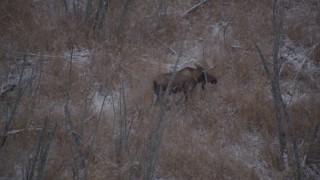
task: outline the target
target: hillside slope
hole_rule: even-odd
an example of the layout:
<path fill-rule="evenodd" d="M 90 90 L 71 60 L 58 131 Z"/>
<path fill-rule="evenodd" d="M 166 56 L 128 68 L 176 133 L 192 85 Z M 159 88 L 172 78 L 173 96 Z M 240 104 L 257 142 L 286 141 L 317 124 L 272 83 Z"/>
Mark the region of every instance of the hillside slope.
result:
<path fill-rule="evenodd" d="M 143 179 L 150 171 L 154 179 L 293 179 L 295 175 L 295 158 L 288 122 L 282 121 L 285 133 L 288 162 L 287 168 L 280 153 L 272 86 L 256 48 L 255 42 L 266 58 L 267 66 L 273 71 L 274 44 L 276 31 L 273 22 L 273 2 L 257 1 L 196 1 L 192 0 L 151 2 L 126 0 L 112 1 L 55 1 L 51 0 L 22 2 L 13 0 L 1 1 L 0 54 L 0 130 L 1 134 L 0 161 L 0 179 L 23 179 L 27 178 L 58 179 Z M 296 141 L 303 179 L 320 179 L 320 140 L 318 131 L 320 119 L 320 2 L 311 0 L 301 2 L 284 0 L 278 4 L 277 19 L 283 23 L 279 48 L 280 66 L 279 79 L 281 96 L 287 107 Z M 152 81 L 157 75 L 188 67 L 194 67 L 195 63 L 202 65 L 218 79 L 218 83 L 206 85 L 204 91 L 198 84 L 188 100 L 184 100 L 183 93 L 171 94 L 164 105 L 156 101 Z"/>

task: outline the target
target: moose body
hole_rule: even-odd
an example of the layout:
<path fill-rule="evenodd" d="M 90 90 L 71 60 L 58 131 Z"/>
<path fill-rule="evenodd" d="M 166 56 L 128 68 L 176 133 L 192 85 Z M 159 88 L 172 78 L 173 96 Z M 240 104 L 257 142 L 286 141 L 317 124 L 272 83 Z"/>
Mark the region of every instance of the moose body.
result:
<path fill-rule="evenodd" d="M 153 80 L 154 88 L 154 90 L 157 96 L 158 101 L 159 97 L 165 93 L 169 85 L 170 79 L 172 79 L 171 85 L 169 91 L 168 89 L 169 94 L 177 93 L 182 91 L 184 93 L 186 100 L 188 97 L 188 93 L 192 91 L 197 84 L 200 83 L 202 84 L 202 89 L 204 89 L 204 85 L 207 83 L 216 84 L 217 80 L 214 76 L 210 74 L 205 72 L 204 68 L 196 64 L 196 68 L 187 67 L 182 69 L 179 71 L 177 71 L 175 76 L 173 79 L 173 72 L 159 75 L 156 79 Z"/>

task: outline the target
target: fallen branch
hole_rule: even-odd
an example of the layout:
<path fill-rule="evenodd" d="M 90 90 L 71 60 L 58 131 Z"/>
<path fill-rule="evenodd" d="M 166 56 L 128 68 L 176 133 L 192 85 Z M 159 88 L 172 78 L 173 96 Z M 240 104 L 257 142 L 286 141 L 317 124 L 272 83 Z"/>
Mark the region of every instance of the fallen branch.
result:
<path fill-rule="evenodd" d="M 7 132 L 1 135 L 2 136 L 15 135 L 13 134 L 21 133 L 27 131 L 40 131 L 43 129 L 41 128 L 32 128 L 34 127 L 30 128 L 22 129 L 12 130 Z"/>
<path fill-rule="evenodd" d="M 29 53 L 19 52 L 15 52 L 16 54 L 25 55 L 31 56 L 40 57 L 52 58 L 65 57 L 64 55 L 46 55 L 33 53 Z"/>

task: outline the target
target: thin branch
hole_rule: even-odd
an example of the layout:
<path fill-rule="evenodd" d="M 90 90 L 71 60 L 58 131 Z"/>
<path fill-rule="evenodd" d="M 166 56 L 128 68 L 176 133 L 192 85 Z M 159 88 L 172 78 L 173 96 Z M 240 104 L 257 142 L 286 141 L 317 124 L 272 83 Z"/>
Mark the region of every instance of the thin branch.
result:
<path fill-rule="evenodd" d="M 130 133 L 126 131 L 128 131 L 127 122 L 127 110 L 125 96 L 124 85 L 122 80 L 121 84 L 120 91 L 120 102 L 122 98 L 123 110 L 123 114 L 121 114 L 120 116 L 122 115 L 121 122 L 121 140 L 122 144 L 121 145 L 128 154 L 127 138 L 127 134 Z"/>
<path fill-rule="evenodd" d="M 193 11 L 194 11 L 199 7 L 209 1 L 205 0 L 195 5 L 183 13 L 181 15 L 182 18 L 184 18 L 190 13 Z"/>
<path fill-rule="evenodd" d="M 41 155 L 43 147 L 44 149 L 45 139 L 45 135 L 47 131 L 49 120 L 52 113 L 54 109 L 54 106 L 52 106 L 49 111 L 47 115 L 45 117 L 43 121 L 43 127 L 39 138 L 38 143 L 36 147 L 35 154 L 34 152 L 33 157 L 31 161 L 31 164 L 28 170 L 27 179 L 33 179 L 35 173 L 36 173 L 35 169 L 39 160 L 39 157 L 41 160 Z"/>
<path fill-rule="evenodd" d="M 112 155 L 113 153 L 112 159 L 113 163 L 115 163 L 116 151 L 115 135 L 115 133 L 116 119 L 116 115 L 115 102 L 113 94 L 111 92 L 112 104 L 113 116 L 112 123 L 112 127 L 111 136 L 112 146 L 111 144 L 112 148 Z"/>
<path fill-rule="evenodd" d="M 40 164 L 38 170 L 38 174 L 37 179 L 41 180 L 42 178 L 45 166 L 48 156 L 50 147 L 54 139 L 55 135 L 58 125 L 58 123 L 56 122 L 54 127 L 52 131 L 51 132 L 49 140 L 46 147 L 43 148 L 41 153 L 40 156 Z"/>
<path fill-rule="evenodd" d="M 269 80 L 272 81 L 273 81 L 271 72 L 270 71 L 267 65 L 267 61 L 261 50 L 257 44 L 255 43 L 257 42 L 253 42 L 256 48 L 256 50 L 257 50 L 263 64 L 263 66 L 267 74 Z"/>
<path fill-rule="evenodd" d="M 41 55 L 40 58 L 40 67 L 38 80 L 35 88 L 34 93 L 31 97 L 32 98 L 31 103 L 31 110 L 30 108 L 31 113 L 30 117 L 28 119 L 28 126 L 32 124 L 32 122 L 31 122 L 34 116 L 35 112 L 36 102 L 36 98 L 39 92 L 39 90 L 42 78 L 43 64 L 43 59 Z"/>
<path fill-rule="evenodd" d="M 312 134 L 311 139 L 309 145 L 305 154 L 302 162 L 302 166 L 304 167 L 305 163 L 308 159 L 309 158 L 309 154 L 310 150 L 311 150 L 315 147 L 314 146 L 316 139 L 320 126 L 320 119 L 318 119 L 316 125 Z"/>
<path fill-rule="evenodd" d="M 70 134 L 71 133 L 79 137 L 85 144 L 85 145 L 89 147 L 90 145 L 89 141 L 84 138 L 83 135 L 82 135 L 74 130 L 70 130 Z"/>
<path fill-rule="evenodd" d="M 224 45 L 228 53 L 227 54 L 227 55 L 230 59 L 231 55 L 229 54 L 231 54 L 227 45 L 226 39 L 226 35 L 228 27 L 230 26 L 233 21 L 234 18 L 236 14 L 234 14 L 230 21 L 229 21 L 224 29 L 223 33 L 223 37 Z M 235 47 L 233 46 L 231 45 L 231 47 Z"/>
<path fill-rule="evenodd" d="M 297 78 L 302 69 L 303 66 L 307 59 L 308 58 L 305 58 L 300 67 L 298 71 L 295 76 L 294 81 L 294 87 L 293 92 L 288 104 L 288 107 L 290 107 L 293 99 L 293 97 L 295 93 L 297 85 Z"/>
<path fill-rule="evenodd" d="M 88 123 L 88 122 L 94 118 L 95 118 L 95 115 L 93 115 L 89 116 L 85 121 L 84 119 L 84 124 Z"/>
<path fill-rule="evenodd" d="M 279 77 L 280 69 L 279 55 L 280 47 L 281 35 L 283 27 L 283 18 L 279 15 L 278 14 L 277 4 L 277 0 L 274 1 L 273 18 L 273 25 L 275 34 L 274 39 L 274 50 L 273 54 L 274 62 L 274 82 L 276 86 L 277 94 L 278 98 L 276 99 L 280 101 L 284 117 L 287 123 L 288 133 L 291 138 L 292 145 L 293 147 L 293 151 L 295 162 L 295 169 L 294 171 L 297 179 L 302 179 L 300 164 L 300 160 L 298 150 L 296 137 L 292 121 L 289 115 L 288 109 L 280 93 Z M 277 16 L 281 17 L 280 18 L 279 22 L 277 22 Z M 280 9 L 281 7 L 281 1 L 280 3 Z M 279 10 L 279 13 L 283 12 Z"/>

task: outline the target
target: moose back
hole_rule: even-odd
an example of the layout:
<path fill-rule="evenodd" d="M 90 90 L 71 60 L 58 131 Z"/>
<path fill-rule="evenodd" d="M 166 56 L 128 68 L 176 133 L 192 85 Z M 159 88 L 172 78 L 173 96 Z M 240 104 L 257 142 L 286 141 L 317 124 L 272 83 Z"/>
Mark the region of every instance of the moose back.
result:
<path fill-rule="evenodd" d="M 184 94 L 186 99 L 188 99 L 188 95 L 194 88 L 198 83 L 202 83 L 202 89 L 204 89 L 204 85 L 208 83 L 215 84 L 217 83 L 217 79 L 212 75 L 206 72 L 204 68 L 199 65 L 195 64 L 196 68 L 186 67 L 176 72 L 176 74 L 174 78 L 173 77 L 173 73 L 174 72 L 161 74 L 158 76 L 153 80 L 154 90 L 157 96 L 157 101 L 159 100 L 160 96 L 164 95 L 169 85 L 170 80 L 172 81 L 168 91 L 169 93 L 170 94 L 177 93 L 182 91 Z"/>

